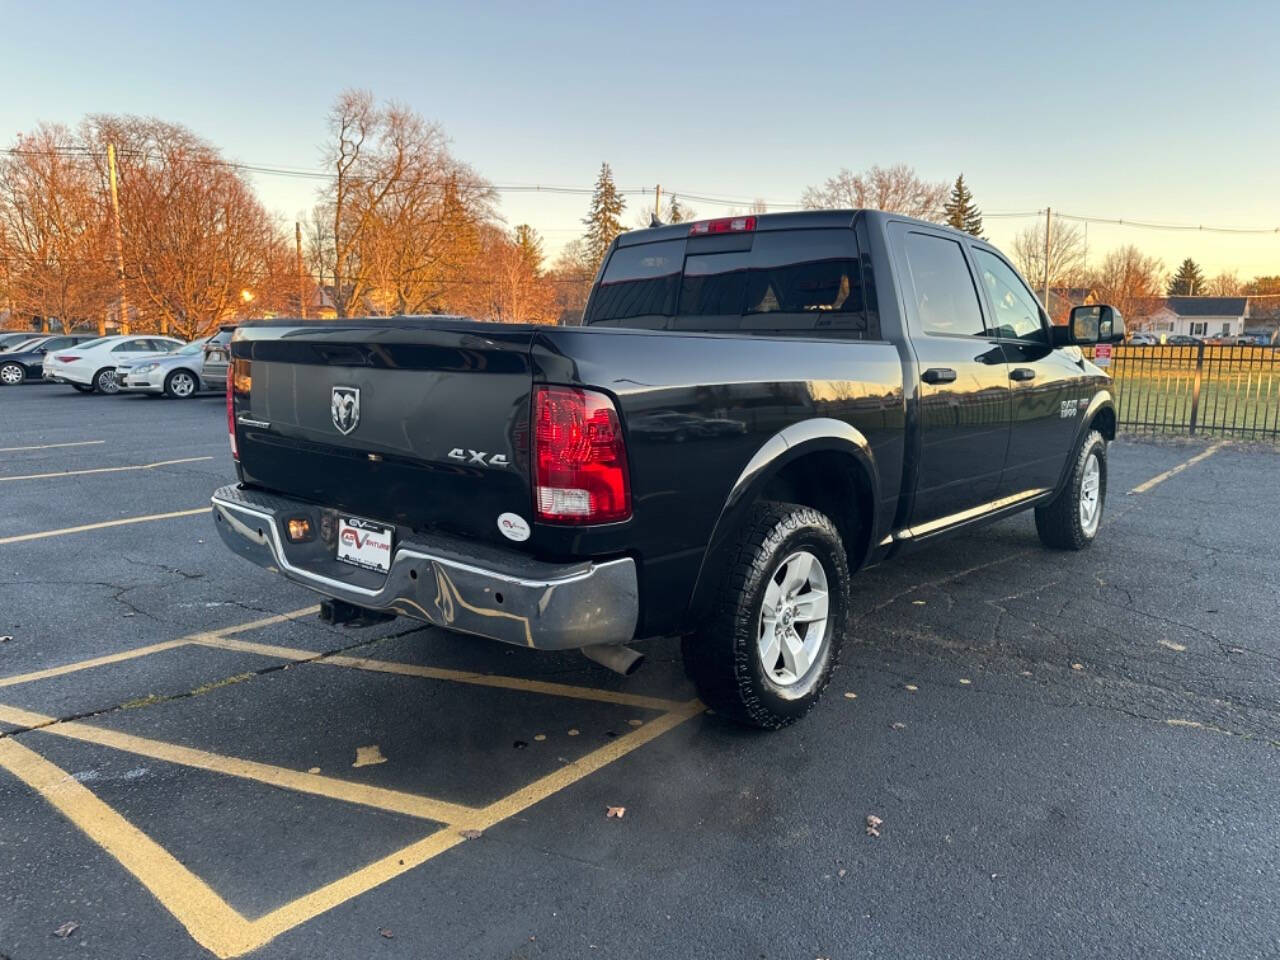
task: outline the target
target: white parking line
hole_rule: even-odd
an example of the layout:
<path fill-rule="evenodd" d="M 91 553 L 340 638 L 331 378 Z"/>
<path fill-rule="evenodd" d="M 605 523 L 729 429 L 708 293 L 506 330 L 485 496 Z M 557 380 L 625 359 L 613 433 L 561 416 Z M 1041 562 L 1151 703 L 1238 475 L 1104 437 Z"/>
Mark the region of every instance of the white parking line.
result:
<path fill-rule="evenodd" d="M 47 531 L 16 535 L 0 538 L 0 545 L 23 542 L 50 537 L 60 536 L 130 524 L 210 513 L 210 508 L 206 505 L 201 507 L 181 511 L 124 518 Z"/>
<path fill-rule="evenodd" d="M 205 456 L 161 461 L 147 464 L 116 467 L 107 467 L 14 476 L 0 476 L 0 482 L 26 480 L 54 478 L 81 475 L 110 473 L 152 469 L 166 466 L 214 460 L 214 456 Z"/>
<path fill-rule="evenodd" d="M 92 441 L 87 441 L 56 443 L 40 445 L 20 446 L 0 448 L 0 453 L 62 448 L 104 444 L 106 440 L 96 440 Z"/>

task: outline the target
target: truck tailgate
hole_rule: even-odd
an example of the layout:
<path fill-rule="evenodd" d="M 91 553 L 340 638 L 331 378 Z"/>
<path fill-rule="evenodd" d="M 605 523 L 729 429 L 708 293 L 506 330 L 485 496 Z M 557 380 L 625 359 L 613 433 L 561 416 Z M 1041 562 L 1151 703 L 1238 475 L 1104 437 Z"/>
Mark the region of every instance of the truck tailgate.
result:
<path fill-rule="evenodd" d="M 236 397 L 237 435 L 243 481 L 334 507 L 360 517 L 425 530 L 436 529 L 512 545 L 499 534 L 497 517 L 509 511 L 531 519 L 527 440 L 532 378 L 529 330 L 450 318 L 395 319 L 307 324 L 244 326 L 233 344 L 233 357 L 249 361 L 250 390 Z"/>

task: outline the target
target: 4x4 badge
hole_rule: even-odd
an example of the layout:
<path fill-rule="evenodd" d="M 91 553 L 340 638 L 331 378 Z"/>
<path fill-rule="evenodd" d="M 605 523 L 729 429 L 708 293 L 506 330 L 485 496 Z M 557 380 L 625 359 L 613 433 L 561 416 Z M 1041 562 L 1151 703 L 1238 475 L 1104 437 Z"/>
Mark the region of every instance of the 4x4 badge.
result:
<path fill-rule="evenodd" d="M 332 391 L 331 408 L 332 420 L 335 427 L 341 434 L 348 435 L 358 427 L 360 416 L 360 388 L 343 386 L 333 386 Z"/>

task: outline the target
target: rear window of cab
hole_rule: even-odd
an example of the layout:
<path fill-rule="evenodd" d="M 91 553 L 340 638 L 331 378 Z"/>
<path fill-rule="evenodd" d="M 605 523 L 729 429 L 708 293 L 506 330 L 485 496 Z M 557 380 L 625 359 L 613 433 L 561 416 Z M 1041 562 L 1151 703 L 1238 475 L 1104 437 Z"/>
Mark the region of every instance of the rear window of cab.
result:
<path fill-rule="evenodd" d="M 738 243 L 715 243 L 699 238 L 670 240 L 615 248 L 592 295 L 584 320 L 585 324 L 708 332 L 736 331 L 771 335 L 792 334 L 862 339 L 878 338 L 878 330 L 870 330 L 863 286 L 864 273 L 852 230 L 835 228 L 760 232 L 738 238 Z"/>

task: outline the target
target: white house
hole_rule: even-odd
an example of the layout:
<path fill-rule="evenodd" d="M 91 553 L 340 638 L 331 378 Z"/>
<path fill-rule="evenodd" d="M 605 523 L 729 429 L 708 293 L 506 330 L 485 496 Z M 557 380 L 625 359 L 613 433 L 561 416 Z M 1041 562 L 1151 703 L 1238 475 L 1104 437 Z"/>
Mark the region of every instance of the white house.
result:
<path fill-rule="evenodd" d="M 1235 336 L 1243 334 L 1249 314 L 1248 297 L 1211 297 L 1175 296 L 1166 298 L 1162 306 L 1142 319 L 1142 328 L 1150 332 L 1205 337 Z"/>

